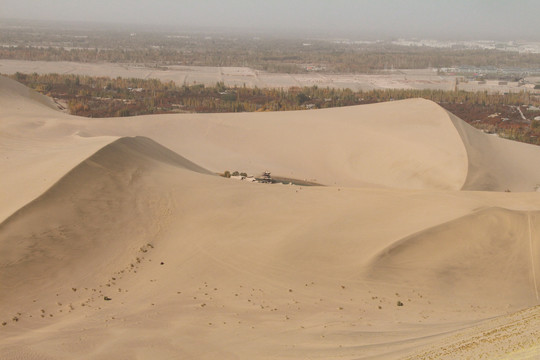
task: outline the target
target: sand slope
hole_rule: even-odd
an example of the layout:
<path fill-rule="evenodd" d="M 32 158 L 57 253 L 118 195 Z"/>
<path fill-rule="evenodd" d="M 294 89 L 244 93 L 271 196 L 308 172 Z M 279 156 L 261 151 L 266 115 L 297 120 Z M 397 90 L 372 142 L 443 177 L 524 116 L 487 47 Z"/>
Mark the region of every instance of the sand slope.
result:
<path fill-rule="evenodd" d="M 160 221 L 159 197 L 153 200 L 149 194 L 138 194 L 149 169 L 161 166 L 170 166 L 186 171 L 209 174 L 207 171 L 147 138 L 122 138 L 104 147 L 74 168 L 43 194 L 11 216 L 0 225 L 0 232 L 4 235 L 0 243 L 2 258 L 0 273 L 0 300 L 15 295 L 14 302 L 18 307 L 31 294 L 37 294 L 54 284 L 67 284 L 66 278 L 77 278 L 77 273 L 82 276 L 99 275 L 95 270 L 111 262 L 120 261 L 126 249 L 137 245 L 142 246 L 146 237 L 152 237 Z M 100 261 L 97 267 L 94 260 L 89 265 L 86 260 L 95 258 Z M 119 231 L 123 233 L 121 239 L 113 235 Z"/>
<path fill-rule="evenodd" d="M 445 112 L 432 102 L 418 99 L 408 101 L 346 108 L 291 112 L 273 113 L 205 114 L 190 114 L 109 119 L 95 119 L 91 122 L 78 121 L 79 131 L 87 136 L 113 135 L 118 136 L 147 136 L 200 165 L 213 171 L 237 170 L 257 174 L 267 170 L 281 176 L 315 180 L 321 184 L 351 186 L 364 185 L 409 188 L 459 189 L 464 183 L 467 170 L 466 153 L 458 134 Z M 74 120 L 70 119 L 67 123 L 72 124 Z"/>
<path fill-rule="evenodd" d="M 64 175 L 86 158 L 104 146 L 118 138 L 117 136 L 104 136 L 88 137 L 81 133 L 77 125 L 69 122 L 65 123 L 63 119 L 70 119 L 70 116 L 59 111 L 49 98 L 39 94 L 10 79 L 0 77 L 0 151 L 1 155 L 0 168 L 0 204 L 0 222 L 17 210 L 43 193 Z"/>
<path fill-rule="evenodd" d="M 378 280 L 406 283 L 413 287 L 418 281 L 431 288 L 439 288 L 448 296 L 489 298 L 494 303 L 519 303 L 524 306 L 534 304 L 539 300 L 540 274 L 540 231 L 540 213 L 515 211 L 499 208 L 486 208 L 452 221 L 438 225 L 407 237 L 394 243 L 374 258 L 368 276 Z"/>
<path fill-rule="evenodd" d="M 52 99 L 38 93 L 17 82 L 0 75 L 0 107 L 4 110 L 7 108 L 15 108 L 19 111 L 25 111 L 29 106 L 32 110 L 39 109 L 45 111 L 46 108 L 58 110 L 58 108 Z"/>
<path fill-rule="evenodd" d="M 540 357 L 540 324 L 539 307 L 537 306 L 519 312 L 489 320 L 465 330 L 459 331 L 452 335 L 445 338 L 435 346 L 427 347 L 407 357 L 407 359 L 428 359 L 432 358 L 443 359 L 465 359 L 473 357 L 478 358 L 485 357 L 493 359 L 525 359 L 532 360 Z"/>
<path fill-rule="evenodd" d="M 466 147 L 468 156 L 468 172 L 466 180 L 463 186 L 463 190 L 503 191 L 507 190 L 514 191 L 533 191 L 539 188 L 540 170 L 538 154 L 538 146 L 531 145 L 507 140 L 492 135 L 488 135 L 476 130 L 452 114 L 449 114 Z"/>
<path fill-rule="evenodd" d="M 4 81 L 27 113 L 7 103 L 0 111 L 3 183 L 3 221 L 0 226 L 0 346 L 2 358 L 68 359 L 151 358 L 237 359 L 316 358 L 476 358 L 483 354 L 490 356 L 534 357 L 538 348 L 538 304 L 540 233 L 540 192 L 519 193 L 458 191 L 463 187 L 485 190 L 501 187 L 531 189 L 537 174 L 529 165 L 540 157 L 540 149 L 493 138 L 462 125 L 430 101 L 415 100 L 348 108 L 286 113 L 151 116 L 125 119 L 83 119 L 59 113 L 26 96 L 21 88 Z M 312 179 L 331 186 L 311 187 L 246 183 L 213 175 L 212 171 L 235 170 L 259 171 L 267 168 L 280 175 Z M 497 150 L 515 156 L 514 162 L 495 162 Z"/>

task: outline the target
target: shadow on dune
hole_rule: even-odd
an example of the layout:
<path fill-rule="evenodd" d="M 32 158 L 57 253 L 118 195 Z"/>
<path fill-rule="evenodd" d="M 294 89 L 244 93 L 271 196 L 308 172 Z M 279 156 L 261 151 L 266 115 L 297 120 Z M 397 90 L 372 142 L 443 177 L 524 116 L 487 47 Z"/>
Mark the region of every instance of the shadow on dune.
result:
<path fill-rule="evenodd" d="M 485 208 L 474 213 L 420 232 L 397 241 L 376 256 L 369 266 L 366 273 L 369 278 L 384 281 L 406 284 L 440 290 L 449 297 L 468 297 L 493 303 L 508 303 L 526 306 L 537 304 L 540 273 L 540 212 L 515 211 L 499 208 Z"/>
<path fill-rule="evenodd" d="M 461 190 L 500 191 L 513 191 L 528 192 L 535 191 L 535 188 L 540 182 L 540 147 L 533 145 L 521 143 L 500 138 L 494 135 L 488 135 L 474 128 L 453 114 L 448 113 L 453 123 L 462 139 L 465 146 L 468 158 L 468 173 Z"/>

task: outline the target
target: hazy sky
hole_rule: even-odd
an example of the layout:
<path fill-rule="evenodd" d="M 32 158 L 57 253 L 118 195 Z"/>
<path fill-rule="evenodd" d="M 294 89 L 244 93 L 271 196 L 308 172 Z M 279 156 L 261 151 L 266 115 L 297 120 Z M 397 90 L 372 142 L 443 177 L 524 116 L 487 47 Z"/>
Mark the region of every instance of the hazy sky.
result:
<path fill-rule="evenodd" d="M 169 25 L 185 29 L 191 27 L 213 27 L 282 32 L 296 32 L 320 34 L 348 34 L 368 38 L 379 37 L 468 38 L 533 39 L 540 40 L 540 0 L 347 0 L 138 0 L 0 0 L 0 18 L 30 19 L 143 24 L 158 26 Z"/>

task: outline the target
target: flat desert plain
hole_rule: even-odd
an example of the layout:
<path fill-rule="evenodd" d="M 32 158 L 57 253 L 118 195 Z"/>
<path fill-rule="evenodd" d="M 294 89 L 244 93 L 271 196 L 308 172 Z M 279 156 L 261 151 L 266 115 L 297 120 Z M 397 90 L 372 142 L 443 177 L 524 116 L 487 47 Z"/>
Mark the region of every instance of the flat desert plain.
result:
<path fill-rule="evenodd" d="M 490 80 L 482 82 L 474 81 L 464 81 L 462 76 L 457 76 L 453 74 L 439 74 L 436 69 L 402 69 L 383 71 L 378 74 L 333 74 L 317 72 L 312 72 L 295 74 L 281 73 L 271 73 L 246 67 L 221 67 L 173 65 L 157 68 L 139 64 L 103 63 L 84 63 L 60 61 L 35 61 L 0 59 L 0 74 L 15 74 L 16 72 L 45 74 L 52 73 L 96 76 L 153 79 L 158 79 L 165 82 L 173 81 L 178 85 L 202 84 L 212 86 L 221 81 L 228 86 L 243 86 L 265 88 L 272 88 L 309 87 L 313 86 L 367 91 L 378 89 L 409 89 L 454 90 L 457 85 L 458 90 L 471 91 L 486 91 L 494 93 L 520 92 L 524 91 L 536 93 L 537 91 L 518 82 L 500 82 L 496 80 Z M 530 83 L 538 82 L 539 78 L 530 76 L 524 79 Z"/>
<path fill-rule="evenodd" d="M 513 142 L 478 132 L 431 101 L 417 99 L 334 109 L 268 113 L 154 115 L 128 118 L 90 119 L 64 114 L 48 99 L 6 78 L 0 78 L 0 359 L 538 359 L 540 353 L 540 147 Z M 315 182 L 323 186 L 252 183 L 217 176 L 226 170 L 258 175 L 269 170 L 272 175 Z"/>

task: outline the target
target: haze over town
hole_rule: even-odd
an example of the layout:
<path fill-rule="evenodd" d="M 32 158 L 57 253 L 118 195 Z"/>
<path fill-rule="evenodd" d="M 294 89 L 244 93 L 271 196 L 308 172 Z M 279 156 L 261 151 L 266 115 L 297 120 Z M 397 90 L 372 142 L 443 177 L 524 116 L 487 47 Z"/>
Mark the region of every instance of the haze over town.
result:
<path fill-rule="evenodd" d="M 479 0 L 475 1 L 461 0 L 407 0 L 366 1 L 340 0 L 333 1 L 283 0 L 266 1 L 258 0 L 208 0 L 204 1 L 144 0 L 135 1 L 123 0 L 101 0 L 89 1 L 55 0 L 43 1 L 21 0 L 1 0 L 0 5 L 0 18 L 127 24 L 137 24 L 156 29 L 166 27 L 179 29 L 208 28 L 280 34 L 310 34 L 314 36 L 348 36 L 368 39 L 396 37 L 411 37 L 453 39 L 540 40 L 540 25 L 538 21 L 540 2 L 532 0 L 503 1 Z"/>

